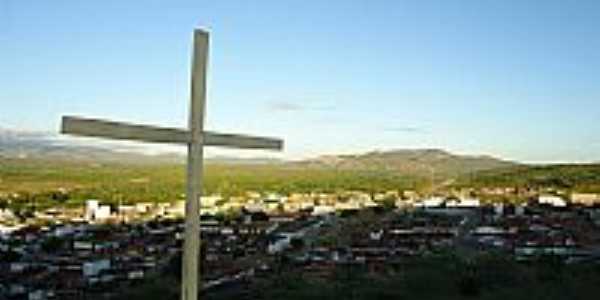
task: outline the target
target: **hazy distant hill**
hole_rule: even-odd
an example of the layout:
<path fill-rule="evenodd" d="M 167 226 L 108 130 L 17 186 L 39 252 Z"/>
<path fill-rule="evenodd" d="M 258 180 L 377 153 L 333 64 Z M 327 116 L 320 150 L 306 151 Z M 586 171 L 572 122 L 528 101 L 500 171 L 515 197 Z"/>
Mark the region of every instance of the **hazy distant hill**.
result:
<path fill-rule="evenodd" d="M 325 156 L 297 162 L 290 162 L 266 158 L 257 158 L 253 159 L 229 157 L 215 157 L 206 159 L 209 163 L 243 165 L 276 164 L 294 168 L 319 168 L 343 170 L 372 171 L 382 171 L 405 175 L 429 176 L 434 173 L 436 177 L 453 177 L 457 175 L 485 170 L 511 167 L 518 164 L 486 156 L 474 156 L 456 155 L 439 149 L 425 149 L 421 150 L 401 150 L 369 152 L 364 154 Z M 28 159 L 47 159 L 94 162 L 122 162 L 139 164 L 154 163 L 183 163 L 185 157 L 180 153 L 168 153 L 157 155 L 149 155 L 140 153 L 138 148 L 126 148 L 96 144 L 92 146 L 63 139 L 58 139 L 57 135 L 46 133 L 4 130 L 0 129 L 0 157 Z"/>
<path fill-rule="evenodd" d="M 176 154 L 142 155 L 134 149 L 123 147 L 118 148 L 110 146 L 98 144 L 88 146 L 81 143 L 76 143 L 71 140 L 61 139 L 55 134 L 40 132 L 33 132 L 10 130 L 0 128 L 0 158 L 23 159 L 43 159 L 76 161 L 93 162 L 126 162 L 139 164 L 152 163 L 168 163 L 183 162 L 183 156 Z"/>
<path fill-rule="evenodd" d="M 405 150 L 379 151 L 356 155 L 323 156 L 318 158 L 297 163 L 300 166 L 316 168 L 334 168 L 344 170 L 383 170 L 406 174 L 411 174 L 427 176 L 433 174 L 437 177 L 452 177 L 457 175 L 493 169 L 513 167 L 519 165 L 516 163 L 502 160 L 487 156 L 475 156 L 457 155 L 438 149 L 419 149 L 415 150 Z"/>
<path fill-rule="evenodd" d="M 0 128 L 0 156 L 9 157 L 19 157 L 24 158 L 31 154 L 38 153 L 48 153 L 54 150 L 55 148 L 52 144 L 50 135 L 49 134 L 33 132 L 26 132 L 4 129 Z"/>
<path fill-rule="evenodd" d="M 49 133 L 20 131 L 4 129 L 0 128 L 0 158 L 23 159 L 42 159 L 96 162 L 114 162 L 136 164 L 144 164 L 185 163 L 185 157 L 184 152 L 176 152 L 153 154 L 144 153 L 140 147 L 115 146 L 113 143 L 109 145 L 91 142 L 78 143 L 71 139 L 59 139 L 58 135 Z M 238 164 L 242 165 L 265 164 L 280 164 L 281 160 L 269 158 L 241 158 L 225 156 L 208 157 L 205 161 L 218 164 Z"/>

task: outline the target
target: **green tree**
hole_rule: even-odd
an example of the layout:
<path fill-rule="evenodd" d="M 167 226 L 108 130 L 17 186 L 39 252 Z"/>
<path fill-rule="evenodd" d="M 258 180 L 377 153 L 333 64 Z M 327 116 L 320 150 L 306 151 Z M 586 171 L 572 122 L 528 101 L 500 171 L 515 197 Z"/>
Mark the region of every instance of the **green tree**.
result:
<path fill-rule="evenodd" d="M 8 200 L 4 198 L 0 198 L 0 210 L 4 210 L 8 208 L 9 206 L 9 200 Z"/>

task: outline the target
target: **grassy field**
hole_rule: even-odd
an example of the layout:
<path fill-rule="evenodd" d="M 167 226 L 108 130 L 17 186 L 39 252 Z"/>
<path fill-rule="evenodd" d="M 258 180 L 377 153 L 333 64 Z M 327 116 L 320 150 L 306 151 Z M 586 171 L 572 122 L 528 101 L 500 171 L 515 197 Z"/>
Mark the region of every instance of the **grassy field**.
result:
<path fill-rule="evenodd" d="M 503 168 L 478 172 L 472 175 L 460 177 L 456 184 L 458 186 L 487 187 L 551 187 L 576 191 L 581 192 L 600 192 L 600 164 L 571 164 L 567 165 L 527 166 L 518 166 L 510 168 Z"/>
<path fill-rule="evenodd" d="M 60 188 L 68 191 L 67 204 L 79 204 L 84 199 L 95 198 L 105 201 L 129 203 L 145 201 L 156 202 L 171 201 L 184 198 L 184 188 L 185 168 L 184 164 L 154 164 L 94 163 L 73 161 L 0 159 L 0 198 L 7 198 L 9 194 L 16 193 L 22 196 L 17 200 L 30 202 L 34 199 L 39 204 L 51 204 L 51 200 L 63 199 L 55 194 Z M 328 168 L 310 168 L 287 164 L 211 164 L 205 166 L 204 194 L 220 193 L 226 197 L 241 195 L 248 191 L 291 193 L 296 192 L 333 192 L 345 190 L 359 190 L 370 192 L 411 189 L 416 190 L 427 190 L 430 186 L 429 178 L 386 170 L 355 170 Z M 460 177 L 454 182 L 453 187 L 551 187 L 581 192 L 600 192 L 600 165 L 555 165 L 551 166 L 520 166 L 483 171 Z"/>
<path fill-rule="evenodd" d="M 52 198 L 52 193 L 62 188 L 69 191 L 70 203 L 89 198 L 96 198 L 108 201 L 138 202 L 143 201 L 168 201 L 183 198 L 184 190 L 185 166 L 178 164 L 137 165 L 133 164 L 104 164 L 80 163 L 67 161 L 25 160 L 0 160 L 0 194 L 18 193 L 27 197 L 36 196 L 43 202 L 46 198 Z M 357 171 L 326 169 L 312 169 L 273 164 L 252 165 L 208 164 L 205 168 L 204 194 L 219 193 L 226 196 L 242 194 L 247 191 L 269 191 L 285 193 L 294 192 L 330 192 L 342 190 L 385 191 L 417 188 L 426 183 L 425 179 L 407 176 L 401 176 L 385 171 Z"/>

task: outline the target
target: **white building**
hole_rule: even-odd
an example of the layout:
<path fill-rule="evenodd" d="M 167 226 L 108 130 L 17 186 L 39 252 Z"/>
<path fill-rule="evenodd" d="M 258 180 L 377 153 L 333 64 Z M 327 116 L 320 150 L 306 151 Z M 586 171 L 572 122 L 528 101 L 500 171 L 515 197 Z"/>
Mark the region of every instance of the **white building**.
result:
<path fill-rule="evenodd" d="M 419 202 L 415 203 L 415 207 L 433 208 L 440 207 L 441 207 L 444 202 L 444 198 L 440 197 L 432 197 L 423 200 Z"/>
<path fill-rule="evenodd" d="M 266 208 L 264 204 L 262 203 L 246 203 L 243 208 L 249 212 L 262 212 L 266 211 Z"/>
<path fill-rule="evenodd" d="M 285 203 L 284 204 L 284 211 L 289 212 L 295 212 L 299 211 L 301 207 L 300 203 L 294 202 L 287 202 Z"/>
<path fill-rule="evenodd" d="M 480 206 L 480 200 L 476 198 L 460 198 L 462 199 L 455 200 L 451 200 L 447 202 L 446 203 L 446 207 L 461 208 L 475 208 Z"/>
<path fill-rule="evenodd" d="M 36 290 L 28 293 L 28 300 L 46 300 L 47 298 L 46 292 L 42 290 Z"/>
<path fill-rule="evenodd" d="M 550 205 L 554 207 L 565 207 L 567 206 L 567 202 L 562 198 L 558 196 L 548 195 L 542 195 L 538 197 L 538 202 L 539 204 L 543 204 Z"/>
<path fill-rule="evenodd" d="M 359 210 L 361 207 L 359 202 L 355 200 L 352 199 L 352 200 L 345 202 L 336 202 L 335 205 L 335 210 L 339 211 L 350 210 Z"/>
<path fill-rule="evenodd" d="M 110 206 L 106 205 L 100 205 L 99 200 L 91 199 L 86 201 L 85 215 L 85 219 L 90 222 L 95 221 L 102 221 L 107 219 L 111 217 L 111 211 Z"/>
<path fill-rule="evenodd" d="M 92 277 L 97 276 L 99 275 L 101 271 L 110 269 L 110 260 L 106 259 L 102 259 L 100 260 L 92 261 L 84 263 L 82 268 L 83 274 L 86 277 Z"/>
<path fill-rule="evenodd" d="M 571 200 L 573 204 L 575 204 L 589 206 L 600 203 L 600 194 L 590 193 L 573 193 L 571 196 Z"/>
<path fill-rule="evenodd" d="M 93 242 L 85 241 L 74 241 L 73 244 L 73 249 L 77 251 L 93 251 L 94 249 L 94 244 Z"/>
<path fill-rule="evenodd" d="M 410 199 L 405 199 L 399 198 L 395 200 L 395 206 L 398 208 L 403 208 L 412 207 L 415 205 L 414 201 Z"/>
<path fill-rule="evenodd" d="M 515 208 L 515 214 L 518 216 L 523 216 L 525 213 L 525 206 L 523 205 L 517 205 Z"/>
<path fill-rule="evenodd" d="M 27 269 L 29 265 L 27 263 L 19 262 L 14 262 L 10 264 L 10 272 L 15 273 L 21 273 L 26 269 Z"/>
<path fill-rule="evenodd" d="M 315 207 L 314 201 L 312 200 L 305 200 L 300 203 L 300 208 L 301 210 L 312 209 Z"/>
<path fill-rule="evenodd" d="M 379 204 L 370 199 L 370 196 L 369 199 L 363 202 L 362 201 L 362 206 L 366 208 L 371 208 L 379 206 Z"/>
<path fill-rule="evenodd" d="M 275 254 L 287 249 L 291 246 L 291 241 L 295 238 L 301 239 L 305 236 L 306 228 L 298 232 L 280 233 L 274 240 L 269 243 L 267 250 L 269 254 Z"/>
<path fill-rule="evenodd" d="M 120 205 L 119 204 L 118 209 L 119 214 L 132 214 L 136 212 L 136 207 L 132 205 Z"/>
<path fill-rule="evenodd" d="M 150 211 L 154 205 L 152 204 L 154 203 L 145 202 L 143 203 L 136 203 L 135 205 L 135 209 L 137 213 L 146 213 Z"/>
<path fill-rule="evenodd" d="M 7 236 L 14 232 L 19 230 L 26 226 L 26 225 L 23 224 L 9 225 L 0 224 L 0 237 Z"/>
<path fill-rule="evenodd" d="M 183 217 L 185 214 L 185 202 L 184 200 L 180 200 L 171 204 L 165 211 L 169 216 L 178 217 Z"/>
<path fill-rule="evenodd" d="M 379 241 L 383 237 L 383 233 L 384 233 L 382 229 L 378 230 L 380 231 L 374 231 L 370 232 L 370 239 L 374 241 Z"/>
<path fill-rule="evenodd" d="M 504 204 L 502 203 L 495 203 L 494 206 L 494 212 L 496 216 L 502 216 L 504 213 Z"/>
<path fill-rule="evenodd" d="M 281 236 L 277 239 L 269 243 L 267 250 L 269 254 L 274 254 L 279 253 L 286 249 L 290 247 L 291 241 L 291 236 L 287 235 L 283 236 Z"/>
<path fill-rule="evenodd" d="M 99 206 L 99 200 L 91 199 L 86 201 L 85 214 L 85 219 L 89 221 L 95 220 L 94 219 L 95 213 Z"/>
<path fill-rule="evenodd" d="M 335 208 L 334 206 L 324 205 L 318 205 L 313 208 L 312 215 L 321 215 L 330 214 L 335 212 Z"/>
<path fill-rule="evenodd" d="M 139 279 L 143 279 L 144 277 L 144 272 L 141 268 L 140 270 L 136 270 L 130 271 L 129 270 L 127 278 L 131 280 Z"/>
<path fill-rule="evenodd" d="M 99 206 L 95 214 L 95 220 L 100 221 L 105 220 L 111 217 L 111 211 L 110 206 L 106 205 L 103 205 Z"/>
<path fill-rule="evenodd" d="M 211 196 L 202 196 L 200 201 L 201 207 L 202 208 L 208 208 L 206 209 L 214 208 L 218 202 L 222 200 L 222 197 L 218 195 L 215 195 Z"/>
<path fill-rule="evenodd" d="M 61 226 L 55 228 L 53 232 L 53 235 L 57 237 L 63 237 L 75 233 L 75 227 L 69 224 Z"/>
<path fill-rule="evenodd" d="M 508 232 L 504 229 L 499 227 L 491 226 L 479 226 L 472 231 L 473 234 L 478 235 L 502 235 L 507 233 Z"/>
<path fill-rule="evenodd" d="M 16 218 L 12 210 L 8 209 L 0 209 L 0 221 L 8 220 Z"/>

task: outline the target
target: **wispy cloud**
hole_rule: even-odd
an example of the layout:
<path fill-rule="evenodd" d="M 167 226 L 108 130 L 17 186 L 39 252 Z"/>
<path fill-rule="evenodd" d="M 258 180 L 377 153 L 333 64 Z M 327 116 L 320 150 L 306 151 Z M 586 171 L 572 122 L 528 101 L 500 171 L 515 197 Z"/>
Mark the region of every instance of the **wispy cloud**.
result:
<path fill-rule="evenodd" d="M 267 106 L 268 109 L 272 111 L 280 111 L 291 112 L 302 111 L 307 109 L 307 107 L 294 103 L 290 102 L 280 101 L 275 101 L 273 102 L 269 102 Z"/>
<path fill-rule="evenodd" d="M 415 126 L 400 126 L 398 127 L 390 127 L 384 128 L 384 131 L 388 132 L 392 132 L 411 133 L 424 133 L 428 131 L 424 128 Z"/>
<path fill-rule="evenodd" d="M 314 106 L 306 104 L 302 104 L 294 102 L 286 101 L 272 101 L 267 104 L 267 109 L 271 111 L 280 112 L 288 112 L 311 111 L 327 111 L 335 109 L 333 106 Z"/>

